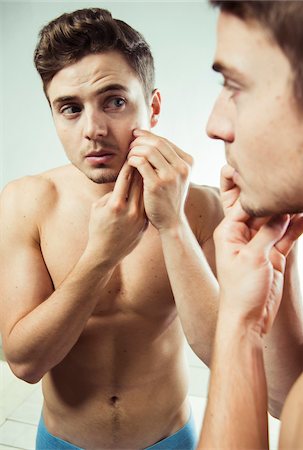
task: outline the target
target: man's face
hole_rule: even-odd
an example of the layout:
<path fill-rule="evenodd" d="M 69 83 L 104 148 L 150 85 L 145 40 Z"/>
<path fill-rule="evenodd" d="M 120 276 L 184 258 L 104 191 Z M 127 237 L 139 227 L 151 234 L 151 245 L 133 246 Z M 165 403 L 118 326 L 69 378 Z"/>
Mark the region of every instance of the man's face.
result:
<path fill-rule="evenodd" d="M 59 71 L 51 81 L 47 89 L 47 93 L 51 106 L 57 132 L 69 160 L 90 179 L 97 183 L 106 183 L 115 181 L 120 170 L 127 157 L 130 142 L 134 139 L 132 132 L 136 128 L 150 129 L 153 123 L 152 114 L 153 110 L 159 107 L 159 98 L 157 94 L 153 95 L 148 106 L 145 99 L 142 85 L 137 77 L 121 54 L 117 52 L 112 51 L 107 53 L 87 55 L 79 61 Z"/>
<path fill-rule="evenodd" d="M 293 96 L 293 78 L 291 66 L 285 55 L 260 26 L 255 23 L 243 21 L 230 14 L 221 13 L 219 18 L 217 42 L 214 69 L 222 73 L 224 80 L 224 86 L 217 100 L 207 125 L 207 132 L 210 137 L 224 140 L 227 160 L 235 170 L 234 180 L 241 190 L 240 200 L 245 210 L 254 215 L 263 215 L 287 212 L 303 211 L 303 120 Z"/>

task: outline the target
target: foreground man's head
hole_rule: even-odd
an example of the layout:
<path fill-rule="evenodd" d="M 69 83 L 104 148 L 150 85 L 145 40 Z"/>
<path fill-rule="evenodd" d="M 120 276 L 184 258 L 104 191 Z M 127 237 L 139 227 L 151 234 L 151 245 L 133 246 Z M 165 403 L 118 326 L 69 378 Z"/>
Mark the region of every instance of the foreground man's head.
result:
<path fill-rule="evenodd" d="M 303 210 L 303 58 L 302 53 L 303 31 L 303 2 L 233 1 L 220 1 L 212 0 L 212 4 L 220 7 L 217 35 L 217 46 L 213 68 L 224 76 L 224 87 L 214 107 L 207 126 L 207 131 L 210 137 L 224 141 L 227 161 L 235 169 L 234 180 L 241 190 L 240 199 L 243 207 L 252 215 L 264 215 L 285 212 L 298 212 Z"/>

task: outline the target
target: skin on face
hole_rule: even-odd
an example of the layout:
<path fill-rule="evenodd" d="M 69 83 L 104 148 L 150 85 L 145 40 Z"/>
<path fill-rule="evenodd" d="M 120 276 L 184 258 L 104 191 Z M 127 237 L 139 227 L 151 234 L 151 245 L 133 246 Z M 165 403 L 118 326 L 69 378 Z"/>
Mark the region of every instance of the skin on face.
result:
<path fill-rule="evenodd" d="M 47 92 L 53 115 L 56 130 L 69 160 L 91 180 L 97 183 L 111 183 L 115 181 L 129 151 L 129 146 L 134 138 L 133 130 L 137 128 L 148 129 L 155 125 L 153 113 L 159 114 L 160 104 L 160 96 L 157 90 L 151 93 L 150 100 L 147 104 L 141 82 L 121 54 L 115 51 L 87 55 L 77 62 L 64 68 L 57 73 L 48 85 Z"/>
<path fill-rule="evenodd" d="M 298 212 L 303 210 L 303 121 L 294 98 L 292 69 L 288 60 L 282 51 L 261 26 L 254 22 L 246 22 L 228 13 L 221 13 L 218 21 L 217 40 L 214 69 L 224 76 L 224 86 L 215 104 L 207 125 L 207 132 L 210 137 L 224 141 L 227 161 L 235 170 L 232 180 L 241 188 L 240 200 L 244 209 L 252 215 L 264 215 L 288 212 Z"/>

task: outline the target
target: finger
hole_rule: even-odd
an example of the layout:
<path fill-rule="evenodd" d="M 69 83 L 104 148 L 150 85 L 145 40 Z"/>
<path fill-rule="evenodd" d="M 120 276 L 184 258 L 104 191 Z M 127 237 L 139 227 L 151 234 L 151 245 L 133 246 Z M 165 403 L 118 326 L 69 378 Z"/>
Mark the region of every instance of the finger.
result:
<path fill-rule="evenodd" d="M 137 146 L 130 151 L 128 155 L 128 161 L 132 157 L 140 157 L 145 158 L 156 171 L 157 174 L 161 177 L 165 176 L 165 175 L 173 170 L 172 166 L 169 163 L 161 153 L 155 148 L 150 146 L 144 145 L 146 146 Z"/>
<path fill-rule="evenodd" d="M 250 218 L 247 222 L 248 227 L 253 231 L 256 232 L 266 223 L 272 218 L 269 216 L 266 217 L 250 217 Z"/>
<path fill-rule="evenodd" d="M 226 164 L 226 165 L 222 167 L 220 175 L 220 189 L 221 193 L 223 193 L 227 191 L 229 191 L 235 187 L 237 187 L 233 180 L 233 177 L 235 170 L 233 167 L 228 164 Z"/>
<path fill-rule="evenodd" d="M 111 191 L 105 194 L 96 201 L 95 204 L 101 207 L 106 205 L 108 201 L 111 197 L 113 192 Z"/>
<path fill-rule="evenodd" d="M 147 149 L 153 149 L 162 156 L 163 159 L 169 164 L 174 166 L 178 166 L 182 160 L 177 154 L 170 144 L 164 141 L 164 139 L 154 135 L 147 136 L 137 137 L 130 145 L 130 154 L 139 154 L 136 152 L 143 152 L 144 149 L 146 149 L 146 153 L 142 156 L 148 156 Z"/>
<path fill-rule="evenodd" d="M 148 220 L 145 212 L 143 194 L 143 179 L 140 173 L 135 169 L 133 176 L 129 192 L 128 205 L 130 209 L 133 205 L 139 213 L 139 218 L 140 216 L 144 219 L 143 230 L 141 231 L 145 231 L 148 225 Z"/>
<path fill-rule="evenodd" d="M 228 214 L 230 210 L 237 201 L 239 199 L 240 193 L 240 189 L 236 186 L 230 190 L 225 192 L 221 192 L 221 201 L 223 208 L 225 216 L 226 215 Z"/>
<path fill-rule="evenodd" d="M 282 238 L 286 231 L 289 223 L 290 219 L 289 215 L 280 215 L 272 217 L 266 224 L 264 224 L 247 245 L 247 251 L 253 251 L 257 254 L 263 255 L 267 257 L 269 253 L 275 244 Z"/>
<path fill-rule="evenodd" d="M 247 221 L 250 217 L 248 213 L 243 209 L 239 199 L 238 199 L 231 208 L 230 208 L 228 217 L 230 221 L 237 222 L 241 222 L 246 223 Z"/>
<path fill-rule="evenodd" d="M 149 145 L 153 146 L 158 149 L 159 152 L 162 153 L 165 158 L 170 164 L 175 165 L 180 164 L 180 159 L 185 162 L 191 166 L 193 165 L 193 157 L 179 148 L 174 144 L 167 139 L 159 136 L 149 131 L 145 130 L 137 130 L 137 129 L 132 132 L 136 138 L 131 144 L 130 147 L 131 149 L 137 145 Z"/>
<path fill-rule="evenodd" d="M 286 256 L 287 256 L 296 241 L 301 235 L 303 232 L 303 214 L 298 214 L 293 216 L 292 217 L 288 227 L 284 235 L 280 240 L 275 246 L 279 252 Z"/>
<path fill-rule="evenodd" d="M 128 196 L 132 178 L 132 174 L 134 169 L 126 162 L 125 162 L 121 169 L 116 181 L 112 195 L 112 199 L 115 200 L 126 200 Z"/>
<path fill-rule="evenodd" d="M 225 215 L 228 214 L 230 209 L 235 203 L 238 199 L 240 195 L 240 190 L 238 186 L 234 183 L 233 179 L 234 169 L 230 165 L 226 165 L 221 169 L 220 180 L 220 189 L 221 201 Z"/>
<path fill-rule="evenodd" d="M 140 207 L 140 203 L 142 198 L 143 185 L 143 181 L 142 177 L 139 172 L 135 170 L 132 177 L 130 188 L 129 187 L 128 200 L 129 206 L 130 206 L 135 203 L 136 207 Z"/>
<path fill-rule="evenodd" d="M 151 184 L 156 184 L 159 180 L 159 179 L 154 169 L 146 159 L 142 157 L 136 156 L 131 156 L 128 161 L 129 165 L 138 170 L 142 177 L 144 181 L 144 185 L 149 186 L 153 185 Z"/>

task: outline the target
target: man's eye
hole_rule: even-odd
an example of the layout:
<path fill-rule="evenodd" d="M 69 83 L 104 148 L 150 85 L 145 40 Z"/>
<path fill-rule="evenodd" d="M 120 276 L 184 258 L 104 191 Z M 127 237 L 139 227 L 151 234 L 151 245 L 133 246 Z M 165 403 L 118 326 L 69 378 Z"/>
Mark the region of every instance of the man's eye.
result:
<path fill-rule="evenodd" d="M 116 97 L 108 100 L 105 105 L 105 109 L 120 109 L 124 107 L 126 103 L 126 100 L 122 98 L 118 97 Z"/>
<path fill-rule="evenodd" d="M 75 105 L 69 105 L 62 107 L 60 110 L 61 113 L 67 115 L 73 115 L 78 113 L 81 112 L 81 108 L 79 106 Z"/>
<path fill-rule="evenodd" d="M 224 79 L 223 83 L 222 84 L 225 89 L 230 92 L 232 97 L 234 97 L 238 92 L 239 94 L 240 90 L 239 86 L 232 82 L 228 80 Z"/>

